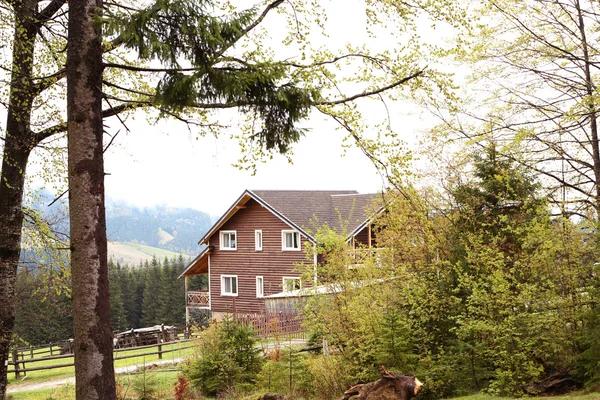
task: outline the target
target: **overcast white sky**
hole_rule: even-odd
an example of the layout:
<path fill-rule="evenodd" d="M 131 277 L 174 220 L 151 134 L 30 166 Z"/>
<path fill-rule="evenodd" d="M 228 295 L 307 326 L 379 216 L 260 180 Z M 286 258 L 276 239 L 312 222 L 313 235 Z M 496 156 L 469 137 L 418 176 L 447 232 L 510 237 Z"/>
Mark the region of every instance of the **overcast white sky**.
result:
<path fill-rule="evenodd" d="M 161 204 L 195 208 L 213 215 L 221 215 L 245 189 L 286 189 L 290 190 L 307 189 L 354 189 L 360 192 L 374 192 L 382 189 L 383 183 L 370 161 L 356 149 L 349 150 L 346 156 L 342 156 L 341 133 L 330 130 L 314 129 L 294 147 L 293 164 L 289 164 L 282 155 L 259 165 L 255 176 L 250 171 L 240 170 L 232 166 L 238 156 L 236 140 L 226 138 L 202 137 L 198 139 L 179 124 L 174 124 L 152 128 L 133 128 L 129 134 L 121 134 L 119 145 L 108 152 L 106 159 L 106 193 L 108 197 L 142 206 Z"/>

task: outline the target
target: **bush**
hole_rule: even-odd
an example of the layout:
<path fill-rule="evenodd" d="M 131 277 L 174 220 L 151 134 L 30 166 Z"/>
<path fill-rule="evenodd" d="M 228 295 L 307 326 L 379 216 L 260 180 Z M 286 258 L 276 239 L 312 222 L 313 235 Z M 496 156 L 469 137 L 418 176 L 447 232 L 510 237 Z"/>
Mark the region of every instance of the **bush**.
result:
<path fill-rule="evenodd" d="M 306 360 L 307 368 L 313 379 L 313 390 L 315 398 L 319 399 L 328 400 L 334 398 L 339 398 L 349 388 L 356 383 L 355 379 L 351 377 L 349 373 L 343 358 L 339 356 L 326 356 L 320 355 Z"/>
<path fill-rule="evenodd" d="M 222 321 L 214 323 L 202 332 L 198 341 L 198 359 L 191 362 L 185 373 L 194 388 L 198 388 L 204 395 L 214 396 L 240 383 L 254 383 L 261 366 L 261 361 L 258 355 L 259 349 L 255 348 L 255 341 L 252 330 L 243 324 L 238 322 L 230 315 L 226 315 Z"/>
<path fill-rule="evenodd" d="M 288 348 L 284 350 L 277 349 L 269 354 L 257 378 L 257 388 L 272 393 L 286 394 L 295 397 L 299 396 L 308 397 L 313 393 L 314 380 L 308 369 L 307 356 L 301 354 L 295 353 Z"/>

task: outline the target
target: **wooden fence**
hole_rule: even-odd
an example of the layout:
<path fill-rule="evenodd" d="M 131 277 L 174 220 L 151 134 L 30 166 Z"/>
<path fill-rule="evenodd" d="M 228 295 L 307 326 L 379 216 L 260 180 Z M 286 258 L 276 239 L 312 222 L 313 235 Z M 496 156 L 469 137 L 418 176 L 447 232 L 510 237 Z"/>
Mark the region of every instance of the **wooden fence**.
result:
<path fill-rule="evenodd" d="M 13 359 L 7 363 L 14 367 L 6 372 L 9 373 L 15 373 L 15 378 L 20 378 L 22 373 L 25 377 L 28 372 L 53 369 L 74 366 L 74 362 L 35 367 L 28 367 L 25 365 L 50 360 L 72 359 L 74 354 L 54 355 L 42 357 L 33 357 L 25 358 L 20 349 L 13 349 L 11 353 Z M 113 351 L 114 357 L 114 361 L 139 357 L 154 355 L 158 355 L 158 359 L 162 359 L 164 354 L 189 348 L 194 345 L 188 344 L 182 347 L 178 347 L 170 349 L 163 349 L 163 346 L 180 343 L 188 342 L 190 340 L 179 340 L 170 342 L 149 345 L 119 349 Z M 143 349 L 149 349 L 157 347 L 157 351 L 124 355 L 122 356 L 117 356 L 117 353 L 129 351 L 133 351 Z M 49 351 L 35 353 L 34 351 L 28 355 L 35 354 L 48 353 Z"/>
<path fill-rule="evenodd" d="M 239 321 L 251 327 L 255 330 L 257 336 L 262 337 L 280 337 L 305 339 L 305 330 L 302 325 L 302 318 L 296 309 L 277 309 L 279 310 L 267 311 L 259 313 L 235 314 L 234 317 Z"/>

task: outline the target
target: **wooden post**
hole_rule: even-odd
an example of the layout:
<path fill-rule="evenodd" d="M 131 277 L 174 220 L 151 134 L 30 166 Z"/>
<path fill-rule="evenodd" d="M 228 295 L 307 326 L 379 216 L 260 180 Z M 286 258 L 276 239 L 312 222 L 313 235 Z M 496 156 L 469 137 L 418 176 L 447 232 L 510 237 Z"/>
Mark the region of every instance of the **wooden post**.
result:
<path fill-rule="evenodd" d="M 188 305 L 188 289 L 189 285 L 188 280 L 188 276 L 185 276 L 184 278 L 185 290 L 185 301 L 186 311 L 185 320 L 186 326 L 188 325 L 190 321 L 190 317 Z"/>
<path fill-rule="evenodd" d="M 34 358 L 34 355 L 33 346 L 30 345 L 30 358 Z"/>
<path fill-rule="evenodd" d="M 161 359 L 162 359 L 162 351 L 161 338 L 161 334 L 159 333 L 157 333 L 158 352 L 158 358 Z"/>
<path fill-rule="evenodd" d="M 14 365 L 15 374 L 15 378 L 20 378 L 19 364 L 18 362 L 19 356 L 18 352 L 19 353 L 17 349 L 13 349 L 12 353 L 12 357 Z"/>
<path fill-rule="evenodd" d="M 164 323 L 161 323 L 160 327 L 162 335 L 162 342 L 164 343 L 169 342 L 168 338 L 167 333 L 164 327 Z"/>
<path fill-rule="evenodd" d="M 53 345 L 51 342 L 50 347 L 50 356 L 53 356 Z"/>

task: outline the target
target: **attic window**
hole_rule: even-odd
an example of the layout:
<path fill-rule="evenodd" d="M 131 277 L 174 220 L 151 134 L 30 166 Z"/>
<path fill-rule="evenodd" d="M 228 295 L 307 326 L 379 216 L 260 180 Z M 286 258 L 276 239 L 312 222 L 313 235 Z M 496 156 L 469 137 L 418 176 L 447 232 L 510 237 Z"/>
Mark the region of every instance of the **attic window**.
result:
<path fill-rule="evenodd" d="M 221 231 L 220 236 L 220 249 L 223 250 L 236 250 L 237 248 L 236 235 L 236 231 Z"/>
<path fill-rule="evenodd" d="M 282 230 L 282 250 L 286 251 L 287 250 L 300 250 L 300 237 L 299 232 L 291 230 Z"/>

